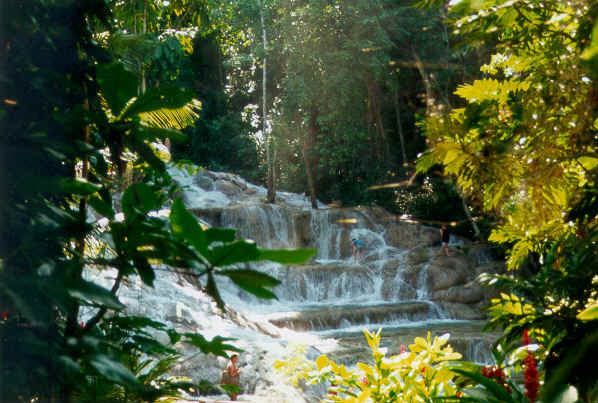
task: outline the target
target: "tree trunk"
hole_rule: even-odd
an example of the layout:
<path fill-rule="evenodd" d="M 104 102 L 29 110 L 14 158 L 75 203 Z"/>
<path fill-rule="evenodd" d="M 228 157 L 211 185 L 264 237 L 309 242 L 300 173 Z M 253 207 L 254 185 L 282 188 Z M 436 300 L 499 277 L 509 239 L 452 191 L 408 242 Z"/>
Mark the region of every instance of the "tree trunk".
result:
<path fill-rule="evenodd" d="M 407 164 L 407 159 L 406 155 L 404 135 L 402 127 L 399 102 L 398 89 L 396 86 L 394 90 L 393 98 L 396 118 L 397 128 L 401 146 L 402 162 L 404 166 Z"/>
<path fill-rule="evenodd" d="M 294 112 L 294 119 L 296 124 L 297 132 L 299 138 L 301 143 L 302 155 L 306 171 L 306 174 L 309 188 L 311 205 L 313 209 L 317 209 L 317 201 L 315 187 L 315 183 L 310 155 L 311 153 L 311 141 L 307 139 L 307 135 L 303 132 L 302 123 L 299 114 L 296 112 Z"/>
<path fill-rule="evenodd" d="M 262 31 L 262 35 L 264 50 L 262 78 L 262 109 L 263 113 L 262 124 L 262 132 L 265 140 L 266 150 L 267 178 L 267 203 L 275 203 L 275 193 L 274 170 L 271 152 L 271 137 L 267 130 L 267 69 L 267 36 L 264 18 L 264 1 L 262 0 L 260 6 L 260 16 Z"/>
<path fill-rule="evenodd" d="M 424 83 L 426 94 L 426 117 L 430 115 L 432 111 L 434 104 L 434 99 L 433 95 L 432 88 L 429 77 L 425 71 L 424 66 L 421 60 L 416 52 L 412 48 L 412 52 L 415 60 L 416 67 L 421 76 Z"/>
<path fill-rule="evenodd" d="M 479 228 L 473 219 L 470 212 L 465 200 L 465 197 L 462 195 L 460 195 L 462 201 L 462 205 L 465 212 L 474 230 L 477 239 L 481 238 L 480 237 L 480 232 Z"/>

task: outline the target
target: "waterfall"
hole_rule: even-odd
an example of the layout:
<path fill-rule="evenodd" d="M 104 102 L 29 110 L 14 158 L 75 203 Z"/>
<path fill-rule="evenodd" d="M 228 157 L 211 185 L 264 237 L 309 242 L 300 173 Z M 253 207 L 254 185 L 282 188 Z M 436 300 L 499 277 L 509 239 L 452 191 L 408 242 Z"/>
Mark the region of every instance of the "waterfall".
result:
<path fill-rule="evenodd" d="M 202 218 L 201 203 L 221 211 L 211 216 L 212 222 L 219 226 L 235 228 L 239 237 L 255 241 L 260 248 L 269 249 L 307 247 L 317 249 L 317 254 L 307 265 L 287 266 L 271 263 L 251 264 L 252 268 L 270 274 L 282 282 L 274 290 L 278 300 L 260 300 L 239 289 L 227 278 L 217 278 L 223 299 L 238 311 L 249 317 L 265 320 L 276 326 L 326 337 L 362 340 L 362 328 L 374 330 L 382 326 L 392 337 L 405 338 L 403 344 L 410 344 L 414 336 L 423 336 L 428 329 L 454 333 L 463 347 L 465 356 L 477 360 L 487 360 L 487 342 L 480 338 L 482 323 L 474 321 L 481 318 L 469 304 L 478 303 L 485 293 L 475 288 L 464 296 L 460 287 L 475 280 L 475 265 L 484 265 L 491 261 L 488 249 L 472 247 L 470 241 L 451 235 L 450 247 L 459 252 L 448 258 L 438 252 L 439 229 L 400 221 L 380 208 L 361 207 L 349 208 L 329 208 L 320 204 L 320 209 L 313 210 L 305 196 L 282 192 L 278 193 L 276 204 L 264 203 L 265 189 L 248 183 L 233 175 L 203 171 L 196 175 L 176 173 L 175 178 L 183 186 L 182 195 L 197 208 L 198 218 Z M 363 258 L 354 263 L 350 239 L 359 239 L 364 243 Z M 462 322 L 471 327 L 464 330 Z"/>

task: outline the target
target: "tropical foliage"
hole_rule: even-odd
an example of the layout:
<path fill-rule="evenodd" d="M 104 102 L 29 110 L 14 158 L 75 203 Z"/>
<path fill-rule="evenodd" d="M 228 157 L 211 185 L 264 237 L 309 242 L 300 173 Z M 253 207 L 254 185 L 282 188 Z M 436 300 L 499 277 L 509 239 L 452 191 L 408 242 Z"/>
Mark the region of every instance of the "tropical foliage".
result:
<path fill-rule="evenodd" d="M 457 391 L 454 381 L 456 374 L 451 371 L 451 363 L 461 358 L 461 354 L 454 352 L 451 346 L 447 345 L 449 334 L 432 338 L 429 332 L 426 338 L 416 337 L 413 344 L 399 354 L 391 357 L 386 356 L 386 348 L 380 346 L 381 329 L 374 333 L 364 330 L 368 344 L 372 352 L 372 365 L 360 362 L 356 364 L 356 368 L 350 369 L 336 363 L 324 355 L 317 358 L 315 362 L 317 368 L 312 371 L 304 371 L 300 373 L 307 381 L 315 384 L 321 382 L 331 385 L 323 401 L 330 402 L 397 402 L 431 402 L 435 397 L 456 395 Z M 283 371 L 290 365 L 296 367 L 292 360 L 277 362 L 276 367 Z M 304 365 L 308 370 L 310 365 Z"/>
<path fill-rule="evenodd" d="M 457 13 L 453 28 L 471 42 L 494 42 L 497 50 L 482 70 L 486 77 L 460 86 L 455 93 L 462 98 L 462 106 L 448 111 L 436 110 L 424 123 L 430 148 L 418 163 L 418 168 L 424 172 L 435 164 L 443 164 L 445 174 L 451 174 L 464 192 L 477 198 L 486 211 L 498 217 L 500 223 L 488 239 L 508 246 L 508 268 L 522 270 L 519 276 L 490 276 L 487 283 L 513 291 L 493 301 L 489 311 L 492 319 L 489 326 L 505 329 L 504 342 L 514 342 L 526 328 L 546 350 L 542 358 L 546 381 L 541 398 L 549 402 L 568 384 L 577 386 L 581 400 L 596 400 L 598 372 L 583 357 L 594 355 L 598 350 L 595 305 L 595 282 L 598 259 L 595 245 L 598 235 L 596 199 L 598 113 L 596 93 L 598 75 L 596 49 L 598 8 L 594 2 L 583 1 L 565 2 L 546 1 L 488 2 L 462 1 L 453 5 L 451 11 Z"/>

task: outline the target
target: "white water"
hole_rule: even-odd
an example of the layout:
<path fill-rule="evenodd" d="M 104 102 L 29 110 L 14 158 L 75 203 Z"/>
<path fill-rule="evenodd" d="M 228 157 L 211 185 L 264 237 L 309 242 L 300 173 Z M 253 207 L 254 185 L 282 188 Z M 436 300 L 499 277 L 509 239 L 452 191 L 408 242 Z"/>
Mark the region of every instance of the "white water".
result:
<path fill-rule="evenodd" d="M 359 333 L 365 328 L 374 330 L 381 326 L 389 329 L 422 328 L 422 335 L 427 327 L 454 323 L 441 308 L 431 300 L 428 285 L 428 263 L 419 271 L 415 283 L 405 277 L 403 268 L 407 267 L 406 255 L 408 250 L 389 245 L 385 225 L 378 223 L 365 209 L 337 210 L 321 205 L 318 210 L 310 210 L 311 202 L 303 195 L 278 192 L 276 204 L 265 204 L 266 190 L 234 175 L 200 170 L 194 174 L 171 166 L 168 171 L 181 187 L 181 194 L 189 209 L 222 209 L 219 225 L 238 229 L 238 236 L 253 240 L 263 249 L 278 248 L 315 247 L 318 252 L 310 264 L 299 267 L 289 267 L 271 263 L 252 265 L 255 269 L 271 274 L 283 282 L 274 290 L 279 300 L 266 302 L 247 294 L 226 278 L 216 277 L 224 301 L 242 316 L 236 320 L 222 314 L 205 294 L 166 267 L 159 268 L 153 289 L 144 285 L 138 280 L 120 289 L 119 296 L 130 314 L 146 315 L 183 331 L 199 332 L 208 339 L 217 335 L 238 339 L 231 343 L 245 350 L 240 362 L 243 367 L 241 382 L 244 391 L 254 394 L 264 393 L 277 398 L 262 398 L 263 402 L 297 402 L 318 400 L 297 395 L 295 390 L 277 384 L 273 391 L 272 379 L 279 377 L 272 369 L 274 361 L 286 355 L 288 344 L 299 343 L 310 345 L 309 358 L 338 349 L 335 338 L 340 332 Z M 405 301 L 423 302 L 430 308 L 423 313 L 404 314 L 398 313 L 374 321 L 367 314 L 357 323 L 348 317 L 341 320 L 336 328 L 327 328 L 326 318 L 314 319 L 320 330 L 299 333 L 283 328 L 278 328 L 267 322 L 268 317 L 282 313 L 289 316 L 315 309 L 335 310 L 350 307 L 365 309 L 386 304 L 390 307 Z M 226 364 L 223 359 L 214 357 L 194 358 L 196 353 L 189 353 L 181 364 L 181 371 L 193 377 L 218 382 L 220 372 Z M 350 244 L 351 238 L 358 238 L 365 243 L 363 261 L 354 265 Z M 97 273 L 90 271 L 90 277 L 110 287 L 114 273 Z M 471 345 L 472 354 L 479 356 L 476 345 Z M 87 319 L 93 312 L 85 312 L 81 319 Z M 487 256 L 480 255 L 477 260 L 487 261 Z M 395 269 L 388 271 L 385 267 L 390 264 Z M 194 365 L 194 360 L 205 364 Z M 157 335 L 167 341 L 166 335 Z"/>

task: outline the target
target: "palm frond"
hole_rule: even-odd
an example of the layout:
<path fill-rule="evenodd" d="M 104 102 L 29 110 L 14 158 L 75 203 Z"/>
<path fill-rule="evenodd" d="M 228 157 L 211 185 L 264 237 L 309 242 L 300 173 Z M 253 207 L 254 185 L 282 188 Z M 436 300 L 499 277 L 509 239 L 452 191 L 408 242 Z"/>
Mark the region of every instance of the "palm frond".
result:
<path fill-rule="evenodd" d="M 166 128 L 171 128 L 181 130 L 188 126 L 193 125 L 195 121 L 199 116 L 198 110 L 201 110 L 201 101 L 194 99 L 181 107 L 177 108 L 163 108 L 141 113 L 139 115 L 143 124 L 151 127 Z"/>

